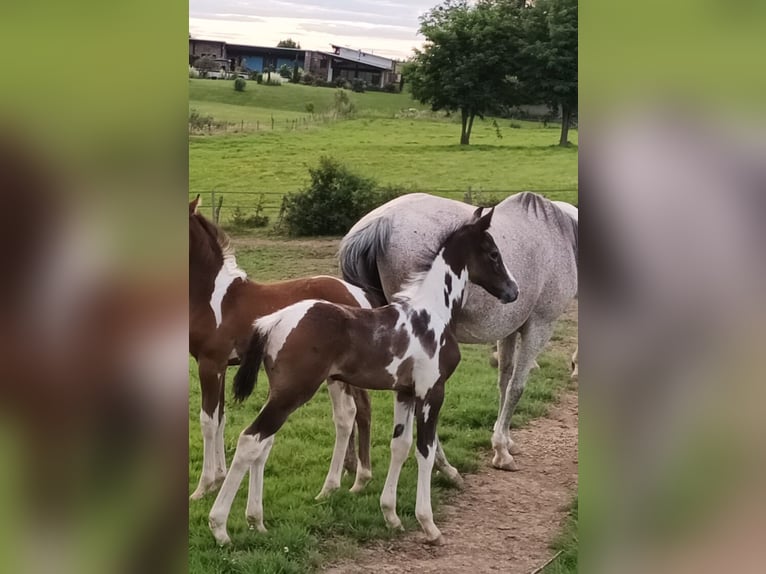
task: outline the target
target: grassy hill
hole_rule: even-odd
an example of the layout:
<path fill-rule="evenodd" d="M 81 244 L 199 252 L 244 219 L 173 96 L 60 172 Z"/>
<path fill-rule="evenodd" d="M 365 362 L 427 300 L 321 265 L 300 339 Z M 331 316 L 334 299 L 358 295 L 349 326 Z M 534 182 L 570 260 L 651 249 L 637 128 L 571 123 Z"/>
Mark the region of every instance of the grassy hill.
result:
<path fill-rule="evenodd" d="M 235 208 L 251 209 L 263 193 L 267 214 L 275 218 L 284 193 L 300 190 L 307 180 L 309 167 L 315 165 L 321 155 L 330 155 L 344 162 L 360 173 L 374 178 L 382 185 L 391 185 L 414 191 L 428 191 L 459 199 L 469 189 L 486 191 L 500 198 L 521 190 L 539 191 L 554 199 L 576 201 L 577 179 L 577 146 L 558 148 L 558 126 L 544 127 L 539 123 L 497 120 L 498 130 L 490 119 L 476 121 L 471 146 L 459 146 L 459 125 L 456 118 L 428 112 L 424 106 L 413 101 L 410 95 L 375 92 L 347 93 L 358 111 L 352 120 L 320 121 L 306 113 L 306 104 L 312 104 L 317 115 L 332 107 L 336 89 L 298 85 L 264 86 L 249 81 L 245 92 L 235 92 L 231 81 L 190 80 L 190 107 L 232 125 L 228 132 L 189 136 L 191 194 L 202 193 L 209 208 L 212 190 L 224 198 L 222 221 L 229 220 Z M 577 143 L 577 130 L 571 130 L 570 141 Z"/>

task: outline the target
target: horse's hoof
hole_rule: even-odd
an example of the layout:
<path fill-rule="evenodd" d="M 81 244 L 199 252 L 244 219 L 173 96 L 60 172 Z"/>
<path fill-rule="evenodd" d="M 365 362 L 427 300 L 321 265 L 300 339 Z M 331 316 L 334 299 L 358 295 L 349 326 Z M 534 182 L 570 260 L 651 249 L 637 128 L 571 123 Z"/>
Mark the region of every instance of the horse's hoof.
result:
<path fill-rule="evenodd" d="M 511 443 L 508 448 L 509 454 L 513 456 L 517 456 L 522 454 L 522 451 L 519 446 L 518 447 L 515 443 Z"/>
<path fill-rule="evenodd" d="M 427 539 L 425 543 L 431 546 L 443 546 L 445 543 L 444 537 L 440 534 L 436 538 L 432 539 Z"/>
<path fill-rule="evenodd" d="M 217 489 L 217 485 L 213 484 L 208 484 L 204 485 L 200 484 L 197 488 L 190 496 L 190 500 L 199 500 L 203 498 L 207 493 L 213 492 Z"/>
<path fill-rule="evenodd" d="M 386 526 L 390 529 L 392 530 L 405 531 L 400 519 L 397 516 L 394 520 L 388 521 L 390 520 L 386 519 Z"/>
<path fill-rule="evenodd" d="M 516 471 L 521 470 L 517 464 L 512 457 L 504 458 L 500 458 L 496 455 L 493 459 L 492 463 L 493 467 L 500 470 L 511 471 Z"/>
<path fill-rule="evenodd" d="M 223 546 L 227 545 L 231 543 L 231 541 L 226 530 L 225 524 L 221 525 L 218 521 L 213 519 L 214 518 L 209 518 L 209 526 L 212 533 L 219 546 Z"/>
<path fill-rule="evenodd" d="M 329 497 L 333 492 L 339 488 L 339 486 L 337 487 L 327 488 L 323 488 L 320 492 L 315 498 L 316 501 L 320 501 L 325 499 Z"/>
<path fill-rule="evenodd" d="M 247 522 L 248 524 L 249 530 L 256 530 L 261 533 L 266 533 L 267 531 L 262 521 L 254 517 L 246 517 Z"/>
<path fill-rule="evenodd" d="M 363 491 L 366 486 L 372 479 L 372 474 L 368 472 L 367 474 L 359 474 L 358 472 L 354 483 L 350 489 L 350 493 L 359 493 Z"/>

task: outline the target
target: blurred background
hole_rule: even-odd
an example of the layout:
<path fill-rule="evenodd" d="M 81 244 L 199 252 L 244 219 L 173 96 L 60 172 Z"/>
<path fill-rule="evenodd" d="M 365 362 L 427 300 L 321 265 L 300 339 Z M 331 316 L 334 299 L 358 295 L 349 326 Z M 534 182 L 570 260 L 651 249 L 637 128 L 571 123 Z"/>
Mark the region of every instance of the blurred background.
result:
<path fill-rule="evenodd" d="M 766 141 L 762 103 L 766 79 L 760 71 L 766 8 L 763 3 L 702 1 L 622 3 L 580 1 L 580 191 L 582 260 L 586 265 L 580 289 L 581 399 L 580 535 L 582 572 L 754 572 L 763 570 L 760 543 L 766 534 L 764 514 L 765 395 L 763 363 L 766 273 Z"/>
<path fill-rule="evenodd" d="M 186 242 L 184 215 L 187 183 L 185 123 L 187 3 L 134 2 L 118 4 L 78 1 L 9 3 L 0 6 L 0 51 L 2 86 L 0 104 L 0 402 L 0 572 L 58 572 L 181 571 L 185 570 L 187 429 Z"/>

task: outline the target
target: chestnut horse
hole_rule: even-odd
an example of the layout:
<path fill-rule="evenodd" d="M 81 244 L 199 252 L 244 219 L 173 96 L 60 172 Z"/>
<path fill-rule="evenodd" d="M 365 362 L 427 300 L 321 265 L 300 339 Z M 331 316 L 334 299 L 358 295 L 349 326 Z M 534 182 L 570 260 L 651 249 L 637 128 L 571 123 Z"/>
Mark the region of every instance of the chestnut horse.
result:
<path fill-rule="evenodd" d="M 355 307 L 369 308 L 370 304 L 361 289 L 334 277 L 320 276 L 262 285 L 248 279 L 245 272 L 237 266 L 232 247 L 225 233 L 198 213 L 199 196 L 189 204 L 189 287 L 190 291 L 189 342 L 190 353 L 197 360 L 202 396 L 200 417 L 203 439 L 203 468 L 199 483 L 191 498 L 198 499 L 217 488 L 226 475 L 224 440 L 224 402 L 225 372 L 231 360 L 235 365 L 251 336 L 253 321 L 296 302 L 309 298 L 322 299 Z M 343 459 L 356 420 L 359 444 L 355 481 L 351 492 L 360 492 L 371 478 L 370 451 L 370 402 L 366 391 L 350 387 L 340 382 L 328 382 L 336 433 L 336 443 L 329 472 L 319 498 L 340 487 Z"/>
<path fill-rule="evenodd" d="M 385 520 L 390 527 L 402 527 L 395 508 L 399 474 L 412 445 L 413 416 L 416 420 L 418 476 L 416 515 L 430 543 L 442 543 L 440 531 L 433 522 L 430 495 L 431 474 L 438 448 L 437 422 L 444 395 L 444 385 L 459 363 L 460 351 L 452 329 L 463 301 L 469 279 L 506 304 L 516 299 L 519 292 L 488 230 L 493 212 L 481 217 L 481 207 L 470 220 L 447 235 L 409 286 L 397 296 L 393 304 L 373 309 L 360 309 L 313 299 L 301 302 L 255 321 L 255 331 L 233 383 L 235 398 L 242 400 L 251 394 L 262 360 L 269 379 L 269 397 L 253 423 L 241 433 L 231 466 L 209 515 L 210 528 L 220 545 L 230 542 L 226 527 L 231 506 L 243 477 L 249 469 L 250 479 L 246 517 L 252 528 L 264 531 L 262 502 L 263 472 L 275 435 L 291 413 L 311 398 L 325 378 L 366 389 L 396 391 L 390 467 L 380 501 Z"/>

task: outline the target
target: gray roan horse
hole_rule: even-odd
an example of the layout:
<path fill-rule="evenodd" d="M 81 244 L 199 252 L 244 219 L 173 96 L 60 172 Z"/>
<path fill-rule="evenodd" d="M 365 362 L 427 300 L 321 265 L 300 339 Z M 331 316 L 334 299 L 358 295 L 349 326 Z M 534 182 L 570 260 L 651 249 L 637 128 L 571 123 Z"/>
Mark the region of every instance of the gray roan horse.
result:
<path fill-rule="evenodd" d="M 507 198 L 496 206 L 490 231 L 495 238 L 502 256 L 519 285 L 519 299 L 512 305 L 503 305 L 480 289 L 469 285 L 465 304 L 458 318 L 456 335 L 459 342 L 474 343 L 498 341 L 500 407 L 492 438 L 494 453 L 493 466 L 500 469 L 518 470 L 512 455 L 520 452 L 509 436 L 511 416 L 521 396 L 531 368 L 552 334 L 555 322 L 577 294 L 577 249 L 578 225 L 574 206 L 565 209 L 571 214 L 540 195 L 525 192 Z M 416 193 L 399 197 L 376 209 L 360 220 L 343 239 L 340 248 L 340 263 L 345 280 L 365 289 L 375 304 L 384 305 L 402 286 L 424 255 L 434 248 L 442 231 L 466 217 L 473 208 L 465 203 L 424 194 Z M 453 478 L 456 471 L 446 463 L 442 449 L 438 448 L 436 466 Z"/>
<path fill-rule="evenodd" d="M 303 301 L 254 321 L 254 332 L 234 381 L 234 396 L 241 401 L 251 393 L 262 361 L 269 379 L 269 397 L 253 423 L 241 433 L 231 466 L 208 518 L 216 540 L 223 545 L 229 541 L 226 526 L 233 498 L 246 472 L 251 472 L 246 517 L 253 528 L 264 531 L 262 503 L 263 470 L 276 434 L 291 413 L 312 397 L 324 379 L 368 389 L 395 391 L 394 424 L 389 472 L 379 501 L 388 526 L 400 529 L 401 523 L 396 513 L 396 497 L 399 475 L 413 441 L 413 417 L 417 426 L 417 448 L 418 476 L 416 515 L 430 543 L 439 544 L 443 539 L 433 520 L 430 496 L 431 473 L 435 462 L 437 421 L 444 396 L 444 385 L 459 363 L 461 353 L 453 332 L 455 317 L 461 307 L 469 280 L 483 288 L 489 297 L 511 303 L 519 294 L 492 236 L 487 232 L 494 212 L 481 216 L 479 208 L 473 218 L 435 238 L 434 251 L 424 256 L 410 283 L 387 306 L 365 309 L 316 300 Z"/>

